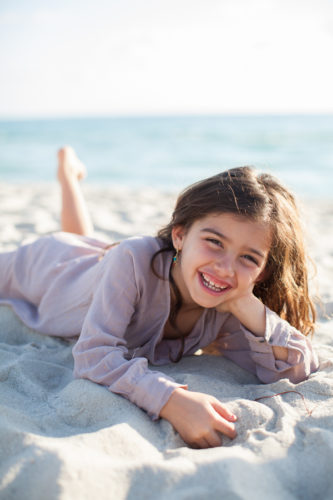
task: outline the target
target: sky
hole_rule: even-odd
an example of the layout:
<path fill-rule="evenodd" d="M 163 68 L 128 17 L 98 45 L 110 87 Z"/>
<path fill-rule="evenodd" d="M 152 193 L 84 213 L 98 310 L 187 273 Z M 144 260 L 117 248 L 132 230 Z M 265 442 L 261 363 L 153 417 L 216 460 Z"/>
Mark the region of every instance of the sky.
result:
<path fill-rule="evenodd" d="M 333 113 L 333 0 L 59 0 L 50 3 L 43 0 L 0 0 L 0 118 L 117 115 L 137 115 L 303 113 Z"/>

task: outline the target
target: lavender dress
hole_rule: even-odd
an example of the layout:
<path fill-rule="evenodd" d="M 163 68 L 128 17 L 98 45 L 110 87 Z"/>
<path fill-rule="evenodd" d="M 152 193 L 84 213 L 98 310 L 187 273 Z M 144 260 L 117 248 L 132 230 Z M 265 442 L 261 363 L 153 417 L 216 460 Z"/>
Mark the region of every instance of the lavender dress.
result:
<path fill-rule="evenodd" d="M 26 325 L 44 334 L 65 337 L 79 337 L 73 349 L 75 377 L 88 379 L 105 386 L 111 391 L 122 395 L 147 411 L 154 420 L 175 388 L 182 386 L 161 372 L 148 369 L 148 361 L 155 366 L 168 363 L 178 355 L 181 339 L 163 339 L 163 332 L 170 310 L 170 289 L 168 279 L 172 256 L 169 252 L 162 253 L 156 260 L 156 270 L 166 279 L 160 279 L 153 274 L 150 267 L 151 256 L 162 246 L 159 239 L 152 237 L 130 238 L 105 253 L 106 243 L 91 238 L 65 233 L 57 233 L 20 247 L 15 251 L 0 254 L 0 303 L 9 304 Z M 205 310 L 185 340 L 184 355 L 190 355 L 214 341 L 221 354 L 258 376 L 261 381 L 270 383 L 285 377 L 296 383 L 302 381 L 318 368 L 318 360 L 309 340 L 266 307 L 266 330 L 264 338 L 256 336 L 242 326 L 238 320 L 230 314 L 216 312 L 214 308 Z M 288 348 L 288 362 L 275 360 L 272 349 L 274 345 Z"/>

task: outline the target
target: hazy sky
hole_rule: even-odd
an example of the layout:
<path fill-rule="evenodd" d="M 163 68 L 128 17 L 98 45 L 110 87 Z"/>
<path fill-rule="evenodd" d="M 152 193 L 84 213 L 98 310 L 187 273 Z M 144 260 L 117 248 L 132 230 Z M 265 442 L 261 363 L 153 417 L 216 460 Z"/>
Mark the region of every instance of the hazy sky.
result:
<path fill-rule="evenodd" d="M 333 0 L 58 0 L 51 3 L 44 0 L 0 0 L 0 117 L 31 116 L 122 114 L 236 113 L 287 112 L 333 112 Z"/>

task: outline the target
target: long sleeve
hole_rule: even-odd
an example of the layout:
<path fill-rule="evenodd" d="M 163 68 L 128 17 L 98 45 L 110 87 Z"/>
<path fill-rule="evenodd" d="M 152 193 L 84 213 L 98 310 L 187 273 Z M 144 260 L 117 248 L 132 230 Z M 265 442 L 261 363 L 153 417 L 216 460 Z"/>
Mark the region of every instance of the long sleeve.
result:
<path fill-rule="evenodd" d="M 283 378 L 287 378 L 294 383 L 298 383 L 306 379 L 310 374 L 318 369 L 318 359 L 309 339 L 287 322 L 283 320 L 275 313 L 266 307 L 266 329 L 264 337 L 258 337 L 245 328 L 232 316 L 226 322 L 223 326 L 223 330 L 214 343 L 214 347 L 227 358 L 232 360 L 242 367 L 256 374 L 263 383 L 271 383 Z M 273 346 L 288 348 L 288 359 L 285 361 L 274 359 Z"/>
<path fill-rule="evenodd" d="M 74 376 L 78 378 L 85 378 L 108 387 L 110 391 L 120 394 L 148 412 L 153 419 L 158 418 L 159 413 L 174 389 L 181 386 L 162 373 L 148 369 L 148 359 L 141 357 L 133 358 L 135 349 L 129 350 L 128 345 L 140 348 L 146 341 L 145 332 L 136 331 L 136 339 L 128 337 L 131 330 L 130 325 L 136 322 L 136 311 L 146 299 L 144 287 L 137 280 L 138 271 L 135 267 L 130 245 L 121 244 L 109 251 L 102 262 L 101 279 L 94 293 L 92 302 L 84 321 L 79 339 L 73 350 L 74 360 Z"/>

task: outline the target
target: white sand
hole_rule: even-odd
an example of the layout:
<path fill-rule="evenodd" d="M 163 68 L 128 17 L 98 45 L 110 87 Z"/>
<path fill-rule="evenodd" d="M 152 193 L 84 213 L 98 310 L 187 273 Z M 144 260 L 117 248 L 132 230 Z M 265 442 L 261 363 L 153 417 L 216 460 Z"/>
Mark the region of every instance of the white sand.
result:
<path fill-rule="evenodd" d="M 314 340 L 321 360 L 320 370 L 304 382 L 296 386 L 285 380 L 269 385 L 261 385 L 256 378 L 223 358 L 203 356 L 183 359 L 179 364 L 161 368 L 180 382 L 187 382 L 190 389 L 210 393 L 224 401 L 238 414 L 238 437 L 232 442 L 225 438 L 223 447 L 205 450 L 194 450 L 187 447 L 166 421 L 151 422 L 145 413 L 121 397 L 110 393 L 102 387 L 85 380 L 72 380 L 71 343 L 30 331 L 5 307 L 0 308 L 0 498 L 8 500 L 97 499 L 204 499 L 209 498 L 238 499 L 333 499 L 333 321 L 321 317 Z M 124 189 L 86 188 L 98 236 L 113 240 L 140 233 L 153 234 L 168 218 L 173 201 L 173 196 L 153 191 L 137 192 Z M 59 192 L 55 186 L 14 186 L 1 184 L 0 189 L 0 249 L 12 249 L 23 239 L 59 229 Z M 307 208 L 307 224 L 312 254 L 318 267 L 319 288 L 328 311 L 333 312 L 333 203 L 310 203 Z M 292 393 L 255 402 L 255 398 L 295 389 L 304 395 L 306 407 L 298 394 Z"/>

